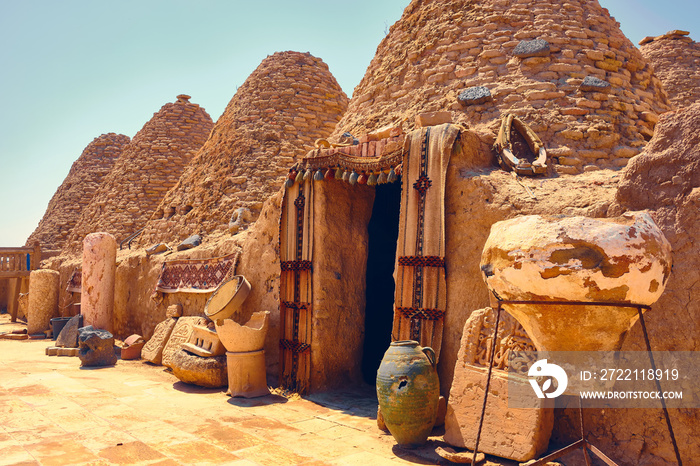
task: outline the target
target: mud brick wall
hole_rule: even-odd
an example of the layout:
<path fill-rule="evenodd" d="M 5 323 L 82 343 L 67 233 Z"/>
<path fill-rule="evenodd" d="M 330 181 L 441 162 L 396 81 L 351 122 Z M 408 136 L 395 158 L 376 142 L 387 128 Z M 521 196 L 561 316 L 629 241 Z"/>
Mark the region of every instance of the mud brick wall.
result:
<path fill-rule="evenodd" d="M 156 242 L 176 242 L 196 233 L 227 232 L 232 215 L 237 211 L 241 219 L 239 227 L 241 231 L 258 218 L 264 201 L 279 190 L 291 165 L 305 155 L 317 139 L 329 136 L 347 107 L 348 99 L 323 61 L 309 54 L 289 51 L 269 55 L 238 89 L 214 127 L 210 138 L 185 170 L 177 184 L 167 193 L 151 218 L 138 244 L 146 247 Z"/>
<path fill-rule="evenodd" d="M 103 179 L 111 170 L 130 140 L 128 136 L 112 133 L 108 133 L 95 138 L 83 151 L 79 158 L 74 162 L 68 174 L 49 202 L 46 212 L 33 233 L 29 236 L 26 245 L 31 245 L 38 240 L 43 249 L 56 250 L 63 248 L 69 235 L 76 224 L 82 211 L 91 201 Z"/>
<path fill-rule="evenodd" d="M 700 101 L 700 45 L 689 37 L 687 31 L 675 30 L 658 37 L 648 37 L 640 41 L 640 49 L 643 56 L 654 66 L 656 74 L 662 82 L 672 104 L 679 109 Z"/>
<path fill-rule="evenodd" d="M 89 204 L 83 211 L 68 240 L 65 252 L 82 252 L 82 240 L 90 232 L 103 231 L 113 234 L 119 242 L 144 226 L 166 192 L 176 184 L 185 167 L 205 142 L 213 126 L 213 121 L 206 111 L 197 104 L 189 103 L 189 96 L 179 95 L 177 102 L 165 104 L 143 127 L 125 148 L 111 171 L 105 178 Z"/>
<path fill-rule="evenodd" d="M 335 131 L 336 135 L 346 131 L 360 135 L 387 124 L 403 123 L 411 130 L 416 113 L 450 109 L 454 120 L 472 126 L 484 125 L 490 132 L 496 132 L 500 115 L 507 112 L 521 116 L 540 136 L 548 148 L 556 173 L 576 174 L 586 170 L 624 167 L 631 156 L 637 155 L 651 137 L 659 114 L 671 109 L 660 82 L 640 52 L 623 34 L 614 18 L 594 0 L 572 0 L 564 2 L 549 0 L 490 0 L 479 2 L 464 0 L 431 1 L 413 0 L 381 43 L 361 83 L 356 87 L 347 112 Z M 464 106 L 456 99 L 463 90 L 481 85 L 489 90 L 492 101 Z M 518 57 L 514 52 L 520 42 L 542 39 L 550 45 L 537 56 Z M 600 90 L 582 90 L 581 85 L 586 77 L 604 80 L 610 86 Z"/>

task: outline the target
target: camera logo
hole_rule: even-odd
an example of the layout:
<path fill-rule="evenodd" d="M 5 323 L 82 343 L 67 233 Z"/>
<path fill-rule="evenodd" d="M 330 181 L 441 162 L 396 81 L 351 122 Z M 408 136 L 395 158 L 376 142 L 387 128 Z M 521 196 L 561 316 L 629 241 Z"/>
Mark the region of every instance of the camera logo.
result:
<path fill-rule="evenodd" d="M 566 373 L 560 366 L 547 362 L 547 359 L 541 359 L 534 363 L 530 368 L 528 372 L 529 382 L 538 398 L 555 398 L 563 394 L 567 387 L 568 383 L 568 378 Z M 546 377 L 541 387 L 536 379 Z M 556 381 L 556 386 L 554 387 L 552 381 Z M 548 391 L 555 389 L 550 394 Z"/>

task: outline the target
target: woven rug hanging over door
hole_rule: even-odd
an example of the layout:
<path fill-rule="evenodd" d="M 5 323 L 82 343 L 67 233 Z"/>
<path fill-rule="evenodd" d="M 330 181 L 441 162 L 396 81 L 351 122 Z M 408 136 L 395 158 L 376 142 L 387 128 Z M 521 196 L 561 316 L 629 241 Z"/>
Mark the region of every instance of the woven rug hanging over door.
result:
<path fill-rule="evenodd" d="M 439 357 L 440 352 L 446 303 L 445 250 L 445 186 L 446 172 L 453 145 L 460 132 L 460 126 L 447 124 L 415 130 L 407 136 L 404 148 L 402 192 L 395 278 L 396 288 L 392 340 L 416 340 L 423 346 L 431 346 Z"/>
<path fill-rule="evenodd" d="M 281 262 L 280 293 L 281 331 L 280 354 L 281 386 L 301 394 L 308 392 L 310 379 L 312 320 L 312 267 L 313 231 L 313 183 L 310 179 L 295 183 L 285 190 L 280 223 L 280 258 Z"/>

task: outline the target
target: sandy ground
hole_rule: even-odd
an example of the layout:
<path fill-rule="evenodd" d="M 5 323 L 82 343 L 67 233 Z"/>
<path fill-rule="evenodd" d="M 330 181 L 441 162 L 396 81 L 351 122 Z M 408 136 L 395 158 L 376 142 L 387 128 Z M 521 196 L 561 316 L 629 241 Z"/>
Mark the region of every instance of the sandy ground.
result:
<path fill-rule="evenodd" d="M 452 464 L 434 454 L 443 432 L 436 427 L 428 444 L 419 449 L 409 450 L 398 447 L 391 436 L 376 427 L 376 397 L 372 396 L 373 387 L 357 388 L 350 391 L 318 394 L 302 399 L 273 395 L 252 399 L 226 397 L 223 389 L 204 389 L 180 382 L 164 368 L 139 361 L 118 361 L 117 366 L 95 369 L 81 368 L 78 357 L 45 356 L 45 348 L 53 345 L 51 340 L 16 341 L 0 339 L 0 465 L 146 464 L 157 465 L 195 464 L 260 465 L 345 465 Z M 6 313 L 0 316 L 0 334 L 23 327 L 21 323 L 11 324 Z M 488 461 L 482 464 L 513 465 L 517 463 Z"/>

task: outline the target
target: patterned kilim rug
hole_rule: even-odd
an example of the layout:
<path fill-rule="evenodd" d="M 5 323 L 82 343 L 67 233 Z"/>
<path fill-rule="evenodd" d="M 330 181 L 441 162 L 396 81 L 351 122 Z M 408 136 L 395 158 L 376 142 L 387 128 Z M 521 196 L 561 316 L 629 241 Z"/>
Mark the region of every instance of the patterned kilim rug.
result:
<path fill-rule="evenodd" d="M 75 268 L 72 273 L 69 279 L 67 284 L 66 291 L 69 292 L 81 293 L 82 287 L 81 280 L 82 282 L 82 274 L 81 269 Z"/>
<path fill-rule="evenodd" d="M 281 267 L 280 286 L 281 338 L 280 342 L 281 358 L 280 368 L 282 387 L 303 394 L 309 390 L 311 357 L 312 305 L 312 269 L 311 265 L 313 232 L 313 181 L 309 179 L 295 184 L 286 190 L 282 205 L 282 213 L 280 223 L 280 253 Z"/>
<path fill-rule="evenodd" d="M 395 306 L 392 336 L 394 340 L 416 340 L 423 346 L 431 346 L 438 357 L 440 352 L 446 303 L 445 252 L 445 186 L 446 172 L 453 146 L 460 132 L 460 126 L 447 124 L 414 130 L 406 137 L 402 176 L 402 193 L 397 251 Z"/>
<path fill-rule="evenodd" d="M 186 259 L 167 261 L 163 263 L 158 281 L 155 289 L 156 293 L 175 293 L 179 292 L 196 293 L 211 293 L 224 281 L 227 276 L 234 274 L 240 250 L 222 257 L 205 259 Z"/>

